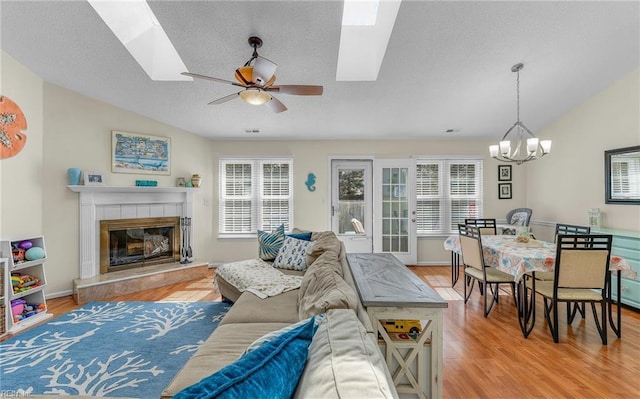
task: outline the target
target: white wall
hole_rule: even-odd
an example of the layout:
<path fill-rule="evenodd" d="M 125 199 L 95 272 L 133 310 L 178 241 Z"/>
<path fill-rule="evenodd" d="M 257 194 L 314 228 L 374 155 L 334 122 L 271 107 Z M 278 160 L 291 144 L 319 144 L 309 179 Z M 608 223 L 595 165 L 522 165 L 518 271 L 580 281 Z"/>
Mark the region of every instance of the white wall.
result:
<path fill-rule="evenodd" d="M 619 205 L 605 204 L 604 181 L 604 150 L 640 145 L 640 68 L 632 72 L 616 81 L 603 91 L 573 109 L 548 127 L 536 133 L 538 137 L 552 138 L 552 153 L 543 159 L 529 163 L 526 168 L 526 178 L 527 206 L 534 210 L 533 218 L 538 221 L 587 225 L 587 213 L 590 208 L 600 208 L 604 215 L 604 228 L 640 231 L 640 205 Z M 553 234 L 552 227 L 533 227 L 540 233 L 541 238 L 551 238 Z"/>
<path fill-rule="evenodd" d="M 0 160 L 1 169 L 0 174 L 0 239 L 15 239 L 42 235 L 43 196 L 42 187 L 43 152 L 43 83 L 41 79 L 0 49 L 0 60 L 2 71 L 0 78 L 2 90 L 0 94 L 9 98 L 21 108 L 27 120 L 27 129 L 23 131 L 28 138 L 23 150 L 13 157 Z"/>
<path fill-rule="evenodd" d="M 44 137 L 44 160 L 43 183 L 44 207 L 43 230 L 47 240 L 49 293 L 70 290 L 72 280 L 78 276 L 79 258 L 78 239 L 78 195 L 67 188 L 67 169 L 73 167 L 94 171 L 104 171 L 107 185 L 134 186 L 136 179 L 157 180 L 159 186 L 174 186 L 177 177 L 189 177 L 196 172 L 202 176 L 202 184 L 194 199 L 194 253 L 197 258 L 208 261 L 214 257 L 209 243 L 213 237 L 212 225 L 213 161 L 211 157 L 214 142 L 139 115 L 78 94 L 45 82 L 44 89 L 44 119 L 46 130 Z M 171 138 L 171 151 L 172 171 L 170 176 L 111 173 L 111 130 L 149 134 Z"/>

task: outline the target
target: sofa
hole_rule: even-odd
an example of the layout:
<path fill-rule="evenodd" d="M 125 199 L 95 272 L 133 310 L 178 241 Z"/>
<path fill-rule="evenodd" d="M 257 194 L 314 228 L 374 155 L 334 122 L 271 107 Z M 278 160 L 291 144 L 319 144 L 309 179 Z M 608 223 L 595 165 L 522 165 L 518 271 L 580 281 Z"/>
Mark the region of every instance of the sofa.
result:
<path fill-rule="evenodd" d="M 235 382 L 248 384 L 249 390 L 231 391 L 226 397 L 278 397 L 280 392 L 261 393 L 260 379 L 251 386 L 252 373 L 239 378 L 230 377 L 226 374 L 243 367 L 243 373 L 252 366 L 238 365 L 251 355 L 250 351 L 258 342 L 271 340 L 273 335 L 281 337 L 283 329 L 290 332 L 293 327 L 298 330 L 312 323 L 314 330 L 304 354 L 303 364 L 294 376 L 282 377 L 293 383 L 292 391 L 279 397 L 310 398 L 398 398 L 397 393 L 365 310 L 360 302 L 342 244 L 332 232 L 312 232 L 306 254 L 306 268 L 278 269 L 278 278 L 284 276 L 285 283 L 278 286 L 282 293 L 265 295 L 252 289 L 239 289 L 237 281 L 216 272 L 215 285 L 223 297 L 233 305 L 214 331 L 163 392 L 162 397 L 193 397 L 204 386 L 208 389 L 228 389 L 248 389 L 234 387 Z M 235 262 L 218 268 L 235 271 L 248 267 L 253 267 L 251 274 L 255 276 L 257 268 L 272 276 L 272 263 L 256 261 Z M 276 372 L 292 372 L 295 355 L 284 354 L 280 361 L 274 360 Z M 266 385 L 277 385 L 279 379 L 269 373 Z M 263 371 L 272 365 L 262 365 L 252 368 Z M 279 345 L 283 348 L 291 344 Z"/>

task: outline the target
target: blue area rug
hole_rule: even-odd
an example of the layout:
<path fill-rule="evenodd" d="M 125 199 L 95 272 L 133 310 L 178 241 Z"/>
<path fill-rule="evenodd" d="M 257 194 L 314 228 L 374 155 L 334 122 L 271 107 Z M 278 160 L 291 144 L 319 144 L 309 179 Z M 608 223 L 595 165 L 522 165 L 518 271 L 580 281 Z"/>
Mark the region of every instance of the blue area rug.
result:
<path fill-rule="evenodd" d="M 0 344 L 0 392 L 13 392 L 17 394 L 59 394 L 119 397 L 157 398 L 178 372 L 209 336 L 231 306 L 221 302 L 92 302 Z"/>

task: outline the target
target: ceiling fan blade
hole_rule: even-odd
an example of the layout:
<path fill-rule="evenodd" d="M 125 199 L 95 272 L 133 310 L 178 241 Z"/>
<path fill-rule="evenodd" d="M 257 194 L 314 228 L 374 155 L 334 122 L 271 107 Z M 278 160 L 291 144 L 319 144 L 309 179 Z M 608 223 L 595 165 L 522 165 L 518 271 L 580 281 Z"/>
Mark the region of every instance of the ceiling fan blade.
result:
<path fill-rule="evenodd" d="M 271 96 L 272 99 L 265 104 L 268 107 L 275 113 L 279 113 L 287 110 L 287 107 L 279 100 L 275 97 Z"/>
<path fill-rule="evenodd" d="M 224 103 L 234 99 L 234 98 L 238 97 L 240 92 L 237 92 L 218 99 L 210 102 L 208 105 L 216 105 Z"/>
<path fill-rule="evenodd" d="M 280 93 L 286 94 L 299 95 L 322 95 L 323 91 L 323 86 L 305 85 L 282 85 L 278 86 L 272 86 L 264 89 L 270 91 L 276 91 Z"/>
<path fill-rule="evenodd" d="M 209 80 L 216 82 L 234 85 L 237 86 L 244 87 L 246 87 L 238 83 L 231 81 L 203 75 L 193 73 L 185 72 L 180 73 L 185 76 L 189 76 L 195 78 Z"/>
<path fill-rule="evenodd" d="M 262 57 L 257 57 L 253 66 L 253 82 L 260 86 L 264 86 L 274 75 L 278 65 L 267 59 Z"/>

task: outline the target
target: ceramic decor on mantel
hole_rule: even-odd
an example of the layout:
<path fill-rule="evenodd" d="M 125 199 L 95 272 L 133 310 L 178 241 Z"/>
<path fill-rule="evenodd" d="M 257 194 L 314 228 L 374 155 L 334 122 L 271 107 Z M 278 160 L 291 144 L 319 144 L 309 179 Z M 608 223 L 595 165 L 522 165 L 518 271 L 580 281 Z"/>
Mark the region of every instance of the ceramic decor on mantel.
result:
<path fill-rule="evenodd" d="M 201 178 L 199 174 L 193 174 L 191 178 L 192 187 L 199 188 L 201 183 Z"/>
<path fill-rule="evenodd" d="M 81 174 L 81 169 L 79 168 L 69 168 L 67 173 L 68 175 L 68 184 L 71 185 L 78 185 L 80 184 Z"/>

